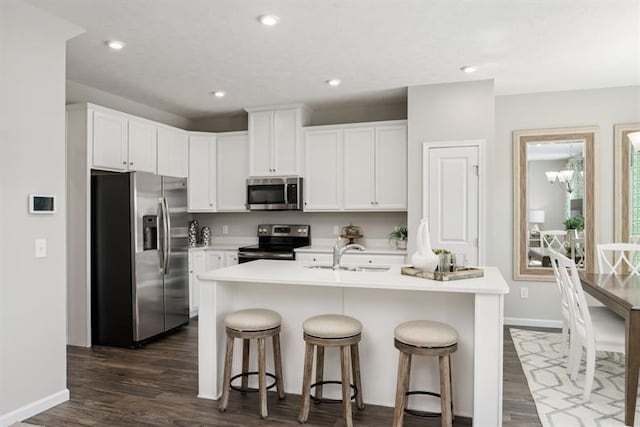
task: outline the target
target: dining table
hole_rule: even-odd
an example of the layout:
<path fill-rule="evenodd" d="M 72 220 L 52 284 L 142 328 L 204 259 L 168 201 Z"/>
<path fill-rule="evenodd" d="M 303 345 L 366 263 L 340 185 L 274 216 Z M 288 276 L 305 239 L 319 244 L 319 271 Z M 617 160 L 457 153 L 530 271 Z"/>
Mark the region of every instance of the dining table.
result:
<path fill-rule="evenodd" d="M 624 424 L 633 427 L 635 415 L 640 365 L 640 276 L 624 274 L 600 274 L 581 272 L 579 274 L 583 289 L 587 293 L 624 319 L 625 323 L 625 384 L 624 388 L 625 402 L 625 409 Z"/>

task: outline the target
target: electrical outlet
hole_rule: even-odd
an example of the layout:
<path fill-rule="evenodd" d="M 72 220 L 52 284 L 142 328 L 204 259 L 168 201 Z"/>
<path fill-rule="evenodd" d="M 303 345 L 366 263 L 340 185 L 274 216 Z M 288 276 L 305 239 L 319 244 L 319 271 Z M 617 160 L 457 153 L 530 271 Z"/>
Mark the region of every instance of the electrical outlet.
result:
<path fill-rule="evenodd" d="M 223 235 L 227 235 L 229 233 L 229 229 L 228 225 L 222 225 L 222 233 Z"/>
<path fill-rule="evenodd" d="M 336 225 L 334 225 L 333 228 L 333 234 L 335 235 L 339 235 L 340 233 L 340 226 Z"/>
<path fill-rule="evenodd" d="M 35 257 L 38 258 L 43 258 L 47 256 L 47 243 L 46 239 L 36 239 L 35 242 Z"/>
<path fill-rule="evenodd" d="M 528 287 L 522 287 L 520 288 L 521 298 L 528 298 Z"/>

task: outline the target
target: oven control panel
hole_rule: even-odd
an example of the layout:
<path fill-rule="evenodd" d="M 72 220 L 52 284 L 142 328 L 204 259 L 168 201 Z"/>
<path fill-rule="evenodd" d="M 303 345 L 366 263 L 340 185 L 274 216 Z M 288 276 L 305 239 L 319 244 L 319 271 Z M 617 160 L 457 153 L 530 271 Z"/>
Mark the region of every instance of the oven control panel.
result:
<path fill-rule="evenodd" d="M 308 237 L 310 232 L 310 225 L 294 225 L 272 224 L 263 224 L 258 226 L 258 231 L 257 233 L 258 237 L 278 236 L 279 237 Z"/>

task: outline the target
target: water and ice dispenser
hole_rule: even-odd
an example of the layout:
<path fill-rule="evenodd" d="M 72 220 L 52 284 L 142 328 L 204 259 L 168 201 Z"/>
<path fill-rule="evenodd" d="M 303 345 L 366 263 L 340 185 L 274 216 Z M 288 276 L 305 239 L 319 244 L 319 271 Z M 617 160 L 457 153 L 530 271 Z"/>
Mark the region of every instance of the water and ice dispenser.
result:
<path fill-rule="evenodd" d="M 143 218 L 143 250 L 158 250 L 158 230 L 157 226 L 158 220 L 158 215 L 144 215 Z"/>

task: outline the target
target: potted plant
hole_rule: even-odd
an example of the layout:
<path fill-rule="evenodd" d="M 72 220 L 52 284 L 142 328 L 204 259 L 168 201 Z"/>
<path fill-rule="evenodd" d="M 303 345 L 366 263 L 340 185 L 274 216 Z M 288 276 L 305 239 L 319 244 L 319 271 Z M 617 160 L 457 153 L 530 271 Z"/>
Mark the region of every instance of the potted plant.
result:
<path fill-rule="evenodd" d="M 568 249 L 575 245 L 579 238 L 579 232 L 584 230 L 584 218 L 581 214 L 573 217 L 566 218 L 563 223 L 567 232 L 567 236 L 565 245 Z"/>
<path fill-rule="evenodd" d="M 395 240 L 395 244 L 398 249 L 407 249 L 407 226 L 396 226 L 394 230 L 389 234 L 389 242 L 393 239 Z"/>

